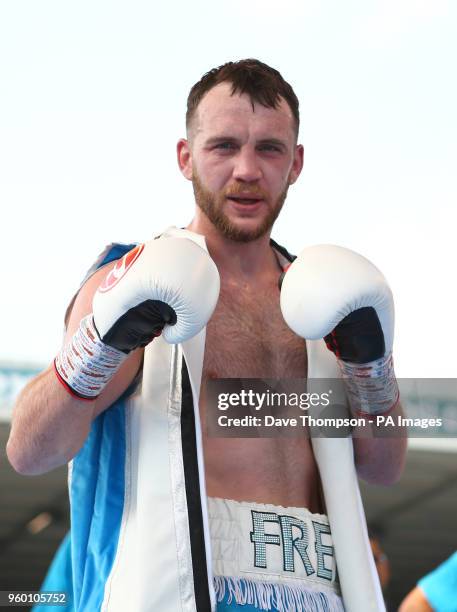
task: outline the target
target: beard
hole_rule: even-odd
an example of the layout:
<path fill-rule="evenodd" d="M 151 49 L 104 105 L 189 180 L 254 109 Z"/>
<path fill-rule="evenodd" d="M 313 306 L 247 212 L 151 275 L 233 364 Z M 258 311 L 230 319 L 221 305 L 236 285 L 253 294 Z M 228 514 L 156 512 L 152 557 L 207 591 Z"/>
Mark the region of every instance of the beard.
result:
<path fill-rule="evenodd" d="M 195 199 L 197 204 L 210 221 L 223 236 L 235 242 L 248 242 L 253 241 L 265 235 L 271 229 L 281 210 L 287 195 L 289 185 L 287 185 L 283 191 L 272 205 L 269 205 L 268 213 L 259 224 L 258 226 L 252 229 L 247 229 L 241 228 L 231 221 L 224 212 L 224 205 L 228 196 L 232 196 L 236 197 L 239 193 L 249 194 L 267 202 L 269 201 L 268 195 L 257 186 L 252 186 L 248 188 L 244 184 L 237 183 L 222 191 L 218 192 L 211 192 L 204 187 L 196 171 L 194 169 L 192 181 Z"/>

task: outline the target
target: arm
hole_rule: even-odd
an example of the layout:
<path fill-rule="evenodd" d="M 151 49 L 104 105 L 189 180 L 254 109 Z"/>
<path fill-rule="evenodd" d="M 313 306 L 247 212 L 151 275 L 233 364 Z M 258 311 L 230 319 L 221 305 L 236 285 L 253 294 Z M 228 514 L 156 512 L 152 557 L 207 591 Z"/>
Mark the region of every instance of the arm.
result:
<path fill-rule="evenodd" d="M 205 326 L 215 307 L 219 291 L 219 276 L 215 265 L 206 251 L 191 240 L 169 237 L 139 245 L 115 263 L 100 270 L 83 287 L 73 307 L 63 348 L 54 362 L 54 366 L 32 381 L 20 396 L 13 414 L 13 424 L 7 448 L 8 457 L 15 470 L 25 474 L 37 474 L 54 468 L 66 462 L 78 452 L 87 437 L 92 420 L 120 396 L 132 381 L 141 363 L 142 349 L 163 331 L 163 338 L 170 343 L 179 343 L 191 338 Z"/>
<path fill-rule="evenodd" d="M 353 432 L 356 466 L 359 476 L 372 483 L 391 484 L 400 477 L 404 464 L 407 445 L 406 430 L 397 425 L 388 427 L 376 423 L 378 416 L 392 416 L 395 421 L 402 412 L 392 359 L 394 310 L 392 294 L 385 279 L 373 264 L 361 256 L 345 248 L 329 245 L 319 245 L 304 249 L 285 274 L 281 290 L 281 307 L 284 318 L 293 331 L 302 337 L 311 340 L 323 338 L 328 348 L 336 356 L 352 414 L 357 417 L 365 417 L 366 425 Z M 367 420 L 375 421 L 372 426 Z"/>
<path fill-rule="evenodd" d="M 358 476 L 370 484 L 391 485 L 398 481 L 403 471 L 406 458 L 407 446 L 407 433 L 397 426 L 386 433 L 385 428 L 372 425 L 370 435 L 354 436 L 353 440 L 355 464 Z M 396 420 L 398 416 L 403 416 L 403 410 L 399 401 L 393 410 L 389 414 Z"/>
<path fill-rule="evenodd" d="M 325 339 L 329 349 L 335 352 L 343 379 L 351 412 L 354 417 L 364 417 L 365 423 L 352 431 L 355 466 L 359 477 L 371 484 L 390 485 L 398 481 L 403 471 L 407 449 L 407 428 L 399 424 L 398 418 L 404 416 L 399 397 L 398 384 L 395 375 L 392 356 L 393 318 L 393 305 L 390 291 L 386 285 L 382 293 L 382 300 L 387 303 L 383 310 L 379 308 L 379 314 L 372 308 L 368 310 L 355 310 L 345 317 Z M 376 347 L 379 343 L 379 352 Z"/>
<path fill-rule="evenodd" d="M 401 604 L 398 612 L 433 612 L 433 608 L 429 604 L 421 588 L 416 586 L 406 597 Z"/>
<path fill-rule="evenodd" d="M 29 475 L 44 473 L 68 462 L 81 448 L 89 432 L 92 420 L 115 401 L 127 388 L 132 381 L 141 363 L 142 351 L 138 350 L 129 355 L 120 368 L 96 400 L 92 402 L 77 399 L 66 391 L 58 380 L 52 365 L 32 380 L 19 395 L 13 411 L 12 426 L 6 449 L 9 461 L 16 471 L 22 474 Z M 88 280 L 78 294 L 69 318 L 64 344 L 68 343 L 84 317 L 92 311 L 92 300 L 98 285 L 115 264 L 111 263 L 98 271 Z"/>

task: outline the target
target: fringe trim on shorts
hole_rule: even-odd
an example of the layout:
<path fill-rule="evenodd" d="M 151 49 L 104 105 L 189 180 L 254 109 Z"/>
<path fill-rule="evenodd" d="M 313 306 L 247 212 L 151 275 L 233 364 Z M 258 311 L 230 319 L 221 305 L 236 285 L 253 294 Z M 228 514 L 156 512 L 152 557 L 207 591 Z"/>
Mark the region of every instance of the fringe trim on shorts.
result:
<path fill-rule="evenodd" d="M 237 604 L 250 604 L 262 610 L 284 612 L 344 612 L 344 607 L 341 598 L 331 591 L 325 592 L 315 591 L 296 585 L 281 583 L 258 582 L 242 578 L 215 576 L 214 583 L 217 600 L 220 603 L 228 592 L 228 605 L 234 598 Z"/>

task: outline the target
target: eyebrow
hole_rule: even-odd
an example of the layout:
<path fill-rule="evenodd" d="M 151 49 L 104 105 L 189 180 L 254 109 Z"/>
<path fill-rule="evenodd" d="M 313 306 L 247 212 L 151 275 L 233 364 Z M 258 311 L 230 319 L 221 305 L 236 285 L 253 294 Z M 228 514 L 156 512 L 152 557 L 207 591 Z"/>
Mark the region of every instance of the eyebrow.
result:
<path fill-rule="evenodd" d="M 232 136 L 227 136 L 221 135 L 212 137 L 205 141 L 205 146 L 210 146 L 222 142 L 228 142 L 236 144 L 241 140 Z M 265 138 L 256 142 L 257 145 L 264 145 L 266 144 L 275 145 L 282 148 L 287 149 L 286 143 L 282 140 L 275 138 Z"/>
<path fill-rule="evenodd" d="M 219 136 L 215 136 L 210 138 L 206 140 L 204 144 L 206 145 L 210 145 L 218 143 L 223 141 L 224 142 L 231 142 L 235 143 L 239 142 L 239 139 L 235 138 L 232 136 L 227 136 L 221 135 Z"/>

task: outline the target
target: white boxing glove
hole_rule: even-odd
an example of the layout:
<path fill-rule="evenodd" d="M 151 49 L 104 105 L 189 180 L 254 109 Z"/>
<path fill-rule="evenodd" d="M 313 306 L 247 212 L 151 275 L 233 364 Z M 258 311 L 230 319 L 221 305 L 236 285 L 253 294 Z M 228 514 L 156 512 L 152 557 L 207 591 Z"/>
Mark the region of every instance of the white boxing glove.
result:
<path fill-rule="evenodd" d="M 180 343 L 194 336 L 204 328 L 212 314 L 218 300 L 220 281 L 216 265 L 205 250 L 190 239 L 182 238 L 164 237 L 137 246 L 116 263 L 98 288 L 93 299 L 93 313 L 82 320 L 79 328 L 68 345 L 62 349 L 55 361 L 55 369 L 59 379 L 69 391 L 81 399 L 95 399 L 116 371 L 129 352 L 137 348 L 146 346 L 153 338 L 161 333 L 168 343 Z"/>
<path fill-rule="evenodd" d="M 217 267 L 206 251 L 193 241 L 186 238 L 174 238 L 170 237 L 150 241 L 133 249 L 111 271 L 94 296 L 93 305 L 94 322 L 101 339 L 107 344 L 124 351 L 143 346 L 156 330 L 156 321 L 164 339 L 170 343 L 180 343 L 196 335 L 206 324 L 213 312 L 218 299 L 220 283 Z M 138 334 L 138 339 L 132 337 Z"/>
<path fill-rule="evenodd" d="M 392 354 L 394 330 L 394 309 L 392 293 L 383 275 L 370 261 L 349 249 L 332 245 L 317 245 L 304 249 L 288 269 L 283 279 L 280 300 L 283 317 L 290 328 L 301 337 L 312 340 L 324 338 L 327 346 L 337 357 L 344 377 L 351 382 L 359 397 L 355 407 L 358 411 L 373 414 L 383 413 L 392 408 L 398 401 L 398 390 L 393 369 Z"/>

